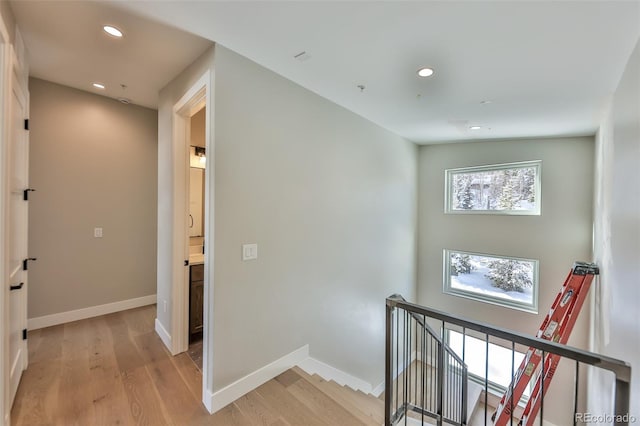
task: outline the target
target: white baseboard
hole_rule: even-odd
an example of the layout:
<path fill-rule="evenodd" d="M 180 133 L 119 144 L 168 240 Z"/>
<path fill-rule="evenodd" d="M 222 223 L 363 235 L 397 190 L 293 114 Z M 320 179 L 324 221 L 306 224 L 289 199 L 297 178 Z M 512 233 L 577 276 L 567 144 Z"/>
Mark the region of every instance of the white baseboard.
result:
<path fill-rule="evenodd" d="M 155 330 L 158 335 L 168 350 L 171 351 L 172 345 L 172 340 L 171 336 L 164 327 L 161 323 L 157 317 L 155 320 Z"/>
<path fill-rule="evenodd" d="M 28 319 L 28 329 L 33 330 L 75 321 L 112 313 L 148 305 L 156 303 L 156 295 L 150 295 L 141 297 L 85 308 L 33 318 Z"/>
<path fill-rule="evenodd" d="M 338 369 L 315 359 L 311 357 L 308 357 L 298 364 L 299 367 L 309 374 L 317 374 L 325 380 L 332 380 L 341 385 L 345 385 L 355 390 L 359 390 L 368 394 L 373 392 L 373 388 L 371 384 L 363 380 Z"/>
<path fill-rule="evenodd" d="M 308 358 L 309 350 L 308 344 L 261 368 L 213 393 L 207 390 L 206 395 L 209 400 L 203 402 L 210 412 L 214 413 L 237 399 L 294 366 L 299 364 L 306 358 Z"/>
<path fill-rule="evenodd" d="M 382 381 L 380 384 L 372 389 L 371 394 L 377 398 L 379 398 L 381 394 L 385 391 L 385 381 Z"/>
<path fill-rule="evenodd" d="M 371 394 L 376 397 L 379 397 L 385 390 L 385 382 L 384 380 L 372 389 L 370 393 Z M 419 359 L 421 359 L 421 352 L 417 351 L 413 351 L 410 357 L 409 364 L 410 364 Z M 394 371 L 394 379 L 398 377 L 405 370 L 407 366 L 402 361 L 399 366 L 398 371 Z"/>

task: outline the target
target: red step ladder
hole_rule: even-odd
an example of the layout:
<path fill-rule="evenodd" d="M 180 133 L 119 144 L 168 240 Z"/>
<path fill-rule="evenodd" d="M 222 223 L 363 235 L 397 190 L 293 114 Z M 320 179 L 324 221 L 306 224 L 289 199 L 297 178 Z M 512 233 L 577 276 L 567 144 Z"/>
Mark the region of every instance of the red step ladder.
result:
<path fill-rule="evenodd" d="M 540 408 L 541 401 L 547 391 L 560 360 L 559 356 L 546 353 L 542 361 L 542 352 L 530 347 L 515 374 L 512 384 L 508 387 L 492 417 L 495 426 L 506 426 L 512 415 L 512 408 L 516 406 L 527 386 L 533 380 L 535 384 L 518 426 L 531 426 Z M 536 337 L 560 343 L 566 345 L 594 277 L 600 273 L 596 264 L 580 262 L 576 262 L 567 277 L 550 310 L 539 329 Z M 538 368 L 542 362 L 544 368 Z"/>

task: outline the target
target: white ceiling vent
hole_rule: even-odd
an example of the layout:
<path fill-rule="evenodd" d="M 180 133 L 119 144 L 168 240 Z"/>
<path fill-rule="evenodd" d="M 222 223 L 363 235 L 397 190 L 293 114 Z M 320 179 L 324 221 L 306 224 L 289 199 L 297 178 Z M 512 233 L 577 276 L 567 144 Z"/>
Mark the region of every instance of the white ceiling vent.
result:
<path fill-rule="evenodd" d="M 295 59 L 301 62 L 304 62 L 310 59 L 312 57 L 305 51 L 303 51 L 293 56 L 294 58 Z"/>

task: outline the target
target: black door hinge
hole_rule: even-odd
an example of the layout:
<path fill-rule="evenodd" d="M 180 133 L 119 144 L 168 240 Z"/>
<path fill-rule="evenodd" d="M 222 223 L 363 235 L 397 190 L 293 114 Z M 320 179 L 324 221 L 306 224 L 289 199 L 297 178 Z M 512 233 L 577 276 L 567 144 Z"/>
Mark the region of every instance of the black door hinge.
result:
<path fill-rule="evenodd" d="M 10 291 L 12 291 L 19 290 L 23 288 L 24 284 L 22 281 L 21 283 L 20 283 L 16 285 L 11 285 L 10 287 Z"/>
<path fill-rule="evenodd" d="M 29 198 L 28 193 L 30 192 L 34 192 L 37 190 L 30 188 L 28 188 L 23 191 L 23 199 L 24 201 L 28 201 Z"/>
<path fill-rule="evenodd" d="M 23 329 L 22 332 L 22 340 L 27 340 L 27 329 Z"/>
<path fill-rule="evenodd" d="M 29 130 L 29 119 L 25 119 L 24 122 L 24 130 Z"/>
<path fill-rule="evenodd" d="M 28 258 L 23 260 L 23 271 L 29 270 L 28 269 L 28 262 L 31 261 L 35 261 L 38 259 L 36 258 Z"/>
<path fill-rule="evenodd" d="M 184 266 L 189 266 L 189 260 L 184 260 Z"/>

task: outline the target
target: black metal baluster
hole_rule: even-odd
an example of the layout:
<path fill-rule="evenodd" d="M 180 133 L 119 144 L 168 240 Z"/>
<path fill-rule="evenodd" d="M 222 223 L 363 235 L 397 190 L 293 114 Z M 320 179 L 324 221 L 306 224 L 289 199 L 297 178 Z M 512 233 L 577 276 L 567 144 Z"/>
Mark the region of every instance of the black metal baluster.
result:
<path fill-rule="evenodd" d="M 573 425 L 576 426 L 577 424 L 578 401 L 579 393 L 579 361 L 576 361 L 575 375 L 574 382 L 575 380 L 574 397 L 574 402 L 573 421 Z"/>
<path fill-rule="evenodd" d="M 485 384 L 484 388 L 485 392 L 484 403 L 484 425 L 487 426 L 488 410 L 488 376 L 489 354 L 489 335 L 485 333 Z"/>
<path fill-rule="evenodd" d="M 386 305 L 385 332 L 386 337 L 385 360 L 385 425 L 390 425 L 392 416 L 393 393 L 392 388 L 393 390 L 393 346 L 393 332 L 392 334 L 393 326 L 392 322 L 394 316 L 393 314 L 396 308 L 391 308 L 388 300 Z"/>
<path fill-rule="evenodd" d="M 414 319 L 415 327 L 415 348 L 416 356 L 414 370 L 414 402 L 417 406 L 418 404 L 418 391 L 417 393 L 418 386 L 418 382 L 417 378 L 418 372 L 418 361 L 420 357 L 418 355 L 418 324 L 417 320 Z"/>
<path fill-rule="evenodd" d="M 398 391 L 399 383 L 398 385 L 399 375 L 399 349 L 400 343 L 399 324 L 400 320 L 399 315 L 399 310 L 396 310 L 396 354 L 395 361 L 396 359 L 396 364 L 395 385 L 396 383 L 395 398 L 396 403 L 395 406 L 395 413 L 399 412 L 398 411 L 399 395 Z"/>
<path fill-rule="evenodd" d="M 408 347 L 410 344 L 410 339 L 408 335 L 409 321 L 409 315 L 408 311 L 405 311 L 404 331 L 403 360 L 403 406 L 404 420 L 405 426 L 407 425 L 407 393 L 408 389 L 407 354 Z"/>
<path fill-rule="evenodd" d="M 422 410 L 421 415 L 421 421 L 424 426 L 424 413 L 426 409 L 426 399 L 425 390 L 426 384 L 425 382 L 426 378 L 425 374 L 428 372 L 426 370 L 428 366 L 425 361 L 426 353 L 426 326 L 424 326 L 421 335 L 422 339 L 421 346 L 422 369 L 421 388 L 421 406 Z M 422 318 L 425 325 L 426 325 L 426 318 L 423 314 Z"/>
<path fill-rule="evenodd" d="M 512 347 L 511 368 L 511 372 L 510 393 L 511 397 L 510 398 L 510 414 L 511 412 L 510 421 L 510 426 L 513 426 L 514 400 L 513 402 L 514 386 L 514 379 L 515 357 L 515 342 L 512 341 Z"/>
<path fill-rule="evenodd" d="M 540 426 L 543 426 L 544 401 L 544 387 L 545 365 L 545 351 L 542 351 L 542 355 L 541 376 L 541 383 L 539 395 L 540 401 Z"/>

